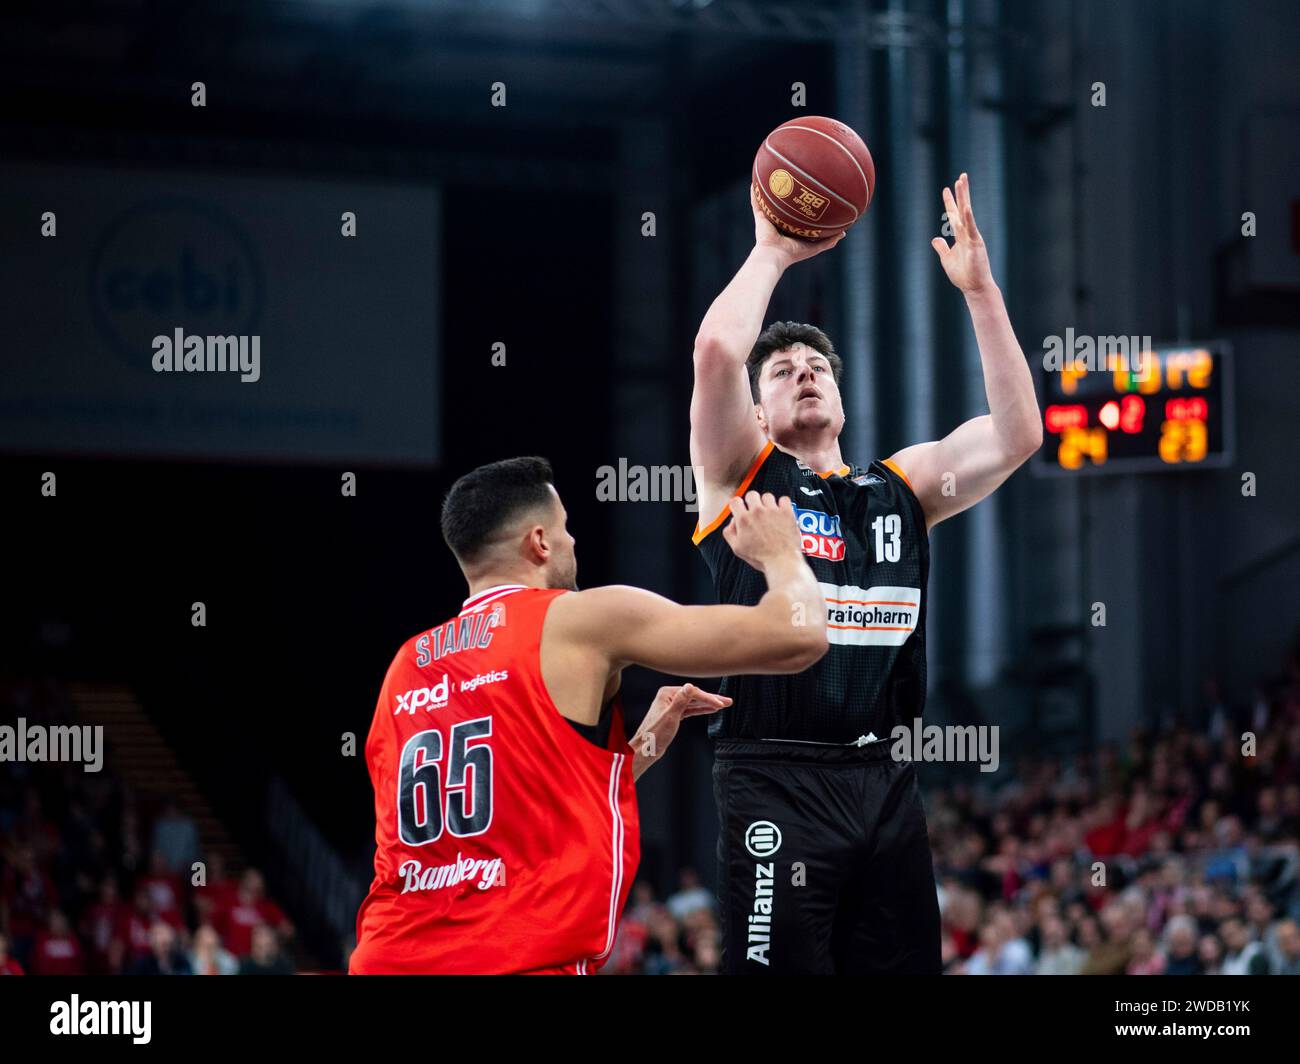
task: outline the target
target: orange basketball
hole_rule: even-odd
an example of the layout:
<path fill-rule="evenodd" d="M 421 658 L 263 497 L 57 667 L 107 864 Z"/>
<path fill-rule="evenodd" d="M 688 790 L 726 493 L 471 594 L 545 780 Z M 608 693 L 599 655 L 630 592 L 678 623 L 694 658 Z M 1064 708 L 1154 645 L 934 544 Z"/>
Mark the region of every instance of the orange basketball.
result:
<path fill-rule="evenodd" d="M 812 241 L 827 238 L 852 226 L 867 209 L 875 187 L 875 167 L 869 151 L 854 129 L 828 117 L 815 116 L 790 120 L 769 133 L 757 151 L 753 166 L 753 188 L 759 208 L 772 224 L 789 236 Z"/>

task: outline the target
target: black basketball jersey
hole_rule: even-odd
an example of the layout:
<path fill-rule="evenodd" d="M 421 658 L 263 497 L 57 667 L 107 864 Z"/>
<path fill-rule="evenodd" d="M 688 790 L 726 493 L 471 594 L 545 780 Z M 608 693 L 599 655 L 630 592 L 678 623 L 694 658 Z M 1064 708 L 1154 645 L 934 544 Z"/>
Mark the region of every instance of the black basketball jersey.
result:
<path fill-rule="evenodd" d="M 796 675 L 726 677 L 720 691 L 735 703 L 712 717 L 709 732 L 716 739 L 856 744 L 889 739 L 896 724 L 909 726 L 922 714 L 926 692 L 925 621 L 929 555 L 928 534 L 922 507 L 903 476 L 890 464 L 875 461 L 868 468 L 846 467 L 833 474 L 819 474 L 768 442 L 735 494 L 754 490 L 792 499 L 805 554 L 826 598 L 829 651 L 816 665 Z M 763 575 L 735 556 L 719 530 L 730 517 L 729 508 L 693 536 L 712 574 L 719 603 L 755 605 L 767 590 Z"/>

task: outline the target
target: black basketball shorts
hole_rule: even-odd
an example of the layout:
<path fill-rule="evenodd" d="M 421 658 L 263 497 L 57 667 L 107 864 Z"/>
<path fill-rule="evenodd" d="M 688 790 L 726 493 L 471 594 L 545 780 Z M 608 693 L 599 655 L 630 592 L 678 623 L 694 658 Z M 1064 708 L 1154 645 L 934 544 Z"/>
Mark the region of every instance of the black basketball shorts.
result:
<path fill-rule="evenodd" d="M 913 764 L 892 759 L 888 740 L 864 748 L 721 741 L 715 746 L 714 789 L 719 819 L 719 898 L 724 974 L 937 974 L 941 973 L 939 910 L 928 834 Z"/>

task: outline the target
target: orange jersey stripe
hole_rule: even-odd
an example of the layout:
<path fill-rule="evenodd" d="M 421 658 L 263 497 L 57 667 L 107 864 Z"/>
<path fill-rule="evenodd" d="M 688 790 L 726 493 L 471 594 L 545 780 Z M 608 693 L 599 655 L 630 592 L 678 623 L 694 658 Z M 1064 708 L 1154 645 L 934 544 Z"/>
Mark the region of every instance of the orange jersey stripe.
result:
<path fill-rule="evenodd" d="M 882 463 L 889 468 L 901 478 L 911 490 L 912 486 L 910 480 L 904 471 L 891 459 L 884 459 Z"/>
<path fill-rule="evenodd" d="M 752 463 L 744 478 L 733 493 L 732 497 L 742 496 L 752 482 L 761 467 L 774 448 L 774 444 L 769 440 Z M 697 545 L 725 522 L 730 513 L 729 502 L 716 517 L 705 528 L 701 529 L 698 523 L 692 537 L 692 542 Z"/>

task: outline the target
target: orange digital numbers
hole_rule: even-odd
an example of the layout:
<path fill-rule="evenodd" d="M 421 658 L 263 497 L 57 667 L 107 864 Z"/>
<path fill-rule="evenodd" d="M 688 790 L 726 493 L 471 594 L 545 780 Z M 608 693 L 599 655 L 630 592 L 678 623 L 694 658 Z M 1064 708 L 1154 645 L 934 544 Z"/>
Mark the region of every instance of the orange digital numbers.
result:
<path fill-rule="evenodd" d="M 1117 473 L 1144 470 L 1192 470 L 1222 463 L 1231 452 L 1231 422 L 1224 399 L 1230 395 L 1232 365 L 1228 349 L 1216 343 L 1155 345 L 1147 336 L 1103 336 L 1087 338 L 1086 355 L 1072 354 L 1044 366 L 1050 375 L 1045 380 L 1042 424 L 1048 438 L 1035 463 L 1039 472 Z M 1067 350 L 1077 350 L 1076 337 L 1067 336 Z"/>
<path fill-rule="evenodd" d="M 1207 349 L 1201 348 L 1170 352 L 1166 357 L 1166 375 L 1167 387 L 1171 389 L 1183 388 L 1185 380 L 1187 386 L 1199 389 L 1209 388 L 1213 366 L 1213 357 Z"/>
<path fill-rule="evenodd" d="M 1158 445 L 1160 458 L 1166 463 L 1175 464 L 1182 462 L 1199 462 L 1206 457 L 1208 440 L 1205 421 L 1188 419 L 1189 420 L 1167 420 L 1162 423 L 1160 440 Z"/>
<path fill-rule="evenodd" d="M 1060 370 L 1060 383 L 1063 394 L 1068 396 L 1073 395 L 1077 392 L 1079 378 L 1085 377 L 1088 372 L 1086 362 L 1080 358 L 1066 363 Z"/>
<path fill-rule="evenodd" d="M 1100 465 L 1106 462 L 1108 454 L 1107 431 L 1100 426 L 1091 428 L 1065 428 L 1062 432 L 1057 454 L 1058 463 L 1064 469 L 1079 469 L 1089 459 L 1093 465 Z"/>

